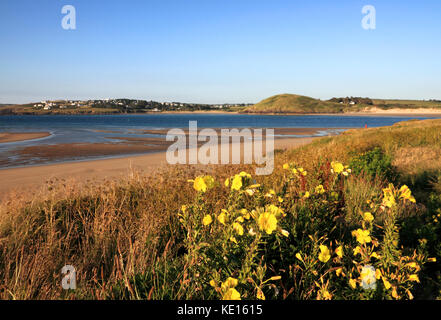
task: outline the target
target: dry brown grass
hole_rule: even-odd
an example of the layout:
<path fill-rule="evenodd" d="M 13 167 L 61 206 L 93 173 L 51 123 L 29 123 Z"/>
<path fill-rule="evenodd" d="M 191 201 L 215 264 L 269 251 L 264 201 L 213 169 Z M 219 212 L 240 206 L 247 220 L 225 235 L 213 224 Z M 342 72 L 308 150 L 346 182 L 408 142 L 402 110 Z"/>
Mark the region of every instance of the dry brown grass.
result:
<path fill-rule="evenodd" d="M 441 148 L 437 147 L 430 147 L 404 147 L 397 150 L 394 155 L 395 155 L 393 165 L 400 169 L 400 171 L 405 172 L 409 174 L 415 174 L 422 170 L 428 170 L 426 171 L 436 170 L 441 168 Z"/>

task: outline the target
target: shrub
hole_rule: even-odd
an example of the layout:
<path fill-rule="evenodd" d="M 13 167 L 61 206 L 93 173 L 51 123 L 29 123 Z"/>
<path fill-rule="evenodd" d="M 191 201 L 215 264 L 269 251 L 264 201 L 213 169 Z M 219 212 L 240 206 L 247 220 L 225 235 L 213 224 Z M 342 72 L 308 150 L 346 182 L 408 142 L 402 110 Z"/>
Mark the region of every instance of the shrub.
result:
<path fill-rule="evenodd" d="M 353 156 L 350 161 L 350 166 L 355 174 L 360 174 L 362 172 L 368 176 L 372 177 L 378 176 L 386 179 L 390 181 L 394 181 L 396 177 L 396 173 L 392 165 L 392 161 L 391 157 L 384 153 L 381 148 L 375 146 L 375 148 L 362 154 Z"/>

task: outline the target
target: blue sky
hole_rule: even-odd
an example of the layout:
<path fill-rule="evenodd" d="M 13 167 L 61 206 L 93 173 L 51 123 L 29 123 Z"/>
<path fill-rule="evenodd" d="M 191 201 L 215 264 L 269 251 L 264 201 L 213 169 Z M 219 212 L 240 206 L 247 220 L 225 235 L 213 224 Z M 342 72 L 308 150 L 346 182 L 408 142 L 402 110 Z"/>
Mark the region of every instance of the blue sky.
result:
<path fill-rule="evenodd" d="M 441 0 L 412 1 L 408 0 L 297 1 L 293 0 L 128 0 L 1 0 L 0 5 L 0 103 L 19 103 L 49 99 L 130 98 L 208 103 L 255 102 L 277 93 L 295 93 L 325 99 L 335 96 L 366 96 L 375 98 L 426 99 L 441 99 Z M 62 7 L 69 4 L 76 7 L 77 29 L 68 31 L 61 28 Z M 375 30 L 364 30 L 361 26 L 362 14 L 361 10 L 364 5 L 374 5 L 377 13 Z"/>

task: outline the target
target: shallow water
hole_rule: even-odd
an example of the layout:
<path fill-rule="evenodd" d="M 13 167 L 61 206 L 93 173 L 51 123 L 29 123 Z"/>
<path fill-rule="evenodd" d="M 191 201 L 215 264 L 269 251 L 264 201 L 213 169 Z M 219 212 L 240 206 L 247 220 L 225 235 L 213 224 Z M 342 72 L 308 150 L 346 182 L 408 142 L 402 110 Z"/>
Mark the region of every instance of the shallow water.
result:
<path fill-rule="evenodd" d="M 19 166 L 39 162 L 38 158 L 22 162 L 16 151 L 29 146 L 35 146 L 76 143 L 108 143 L 117 142 L 110 137 L 140 137 L 163 138 L 165 135 L 151 134 L 139 134 L 136 130 L 154 130 L 174 128 L 188 128 L 189 121 L 197 121 L 198 128 L 333 128 L 360 128 L 365 126 L 372 127 L 388 126 L 398 122 L 413 119 L 432 119 L 441 117 L 393 116 L 366 116 L 310 115 L 299 116 L 283 115 L 249 115 L 227 114 L 150 114 L 146 115 L 72 115 L 66 116 L 62 115 L 20 116 L 0 116 L 0 132 L 50 132 L 51 136 L 39 139 L 17 142 L 0 144 L 0 168 L 11 167 L 12 162 Z M 316 135 L 327 135 L 329 131 L 322 131 Z M 97 130 L 105 130 L 113 132 L 97 132 Z M 43 161 L 43 163 L 49 163 L 54 161 Z M 87 160 L 86 156 L 80 160 Z M 337 133 L 340 131 L 331 130 Z"/>

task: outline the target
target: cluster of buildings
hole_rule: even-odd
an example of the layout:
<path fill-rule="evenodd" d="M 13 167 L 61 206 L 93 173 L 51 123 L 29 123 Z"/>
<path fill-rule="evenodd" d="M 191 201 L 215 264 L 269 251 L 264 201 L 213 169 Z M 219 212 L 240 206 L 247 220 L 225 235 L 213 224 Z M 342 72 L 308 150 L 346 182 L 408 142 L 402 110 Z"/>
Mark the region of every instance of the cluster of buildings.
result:
<path fill-rule="evenodd" d="M 33 105 L 34 108 L 46 110 L 61 109 L 92 108 L 110 108 L 122 110 L 124 112 L 148 111 L 159 112 L 169 110 L 203 110 L 226 109 L 237 105 L 234 104 L 218 104 L 214 105 L 185 103 L 177 102 L 161 102 L 140 100 L 124 99 L 102 99 L 100 100 L 64 100 L 42 101 Z"/>
<path fill-rule="evenodd" d="M 86 101 L 61 100 L 56 100 L 58 101 L 41 101 L 40 103 L 34 104 L 34 108 L 41 108 L 44 110 L 50 110 L 58 108 L 61 109 L 73 108 L 77 108 L 86 106 L 90 103 Z"/>

